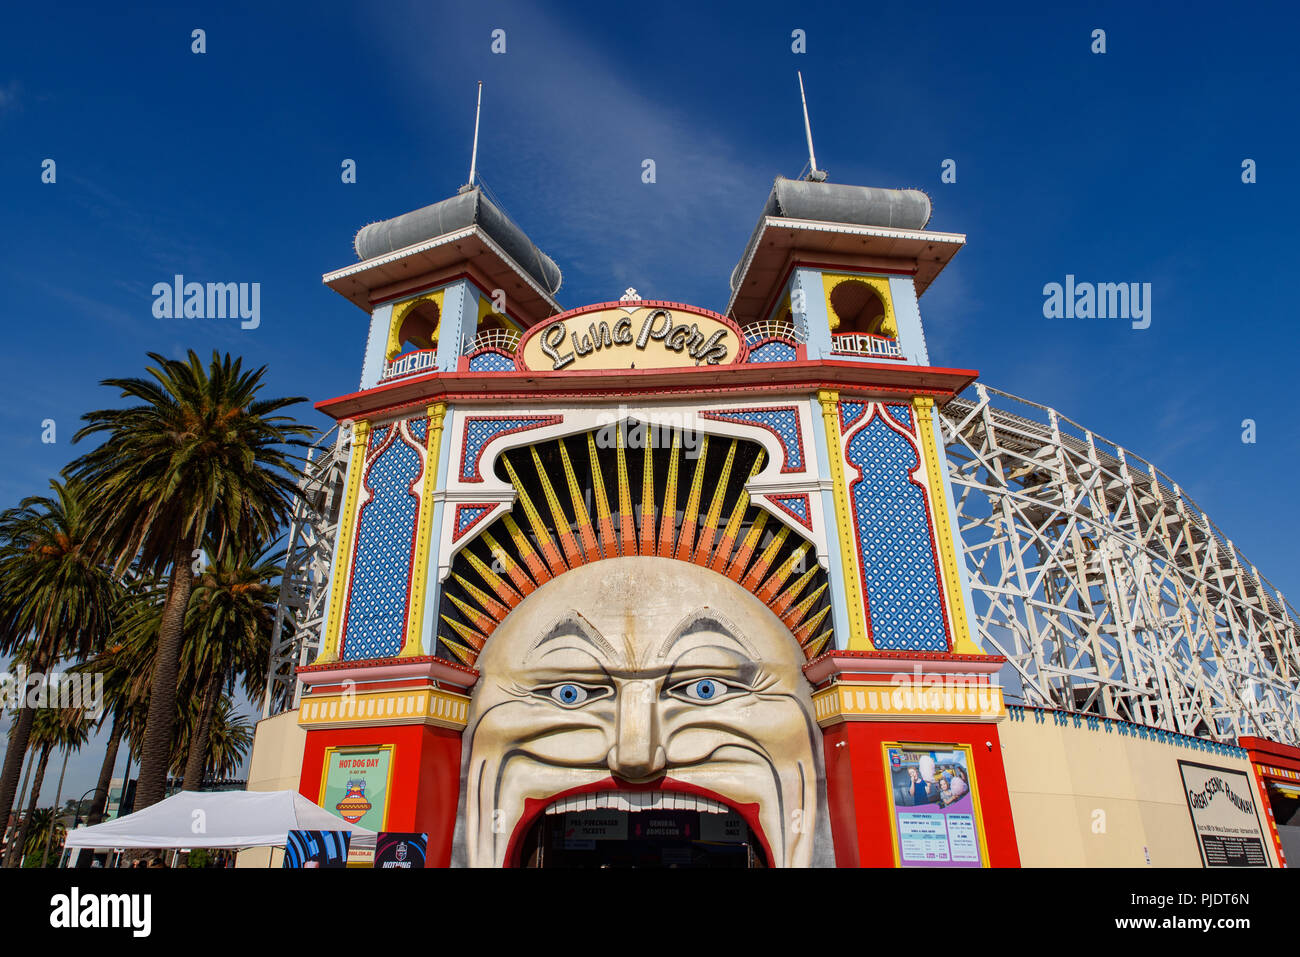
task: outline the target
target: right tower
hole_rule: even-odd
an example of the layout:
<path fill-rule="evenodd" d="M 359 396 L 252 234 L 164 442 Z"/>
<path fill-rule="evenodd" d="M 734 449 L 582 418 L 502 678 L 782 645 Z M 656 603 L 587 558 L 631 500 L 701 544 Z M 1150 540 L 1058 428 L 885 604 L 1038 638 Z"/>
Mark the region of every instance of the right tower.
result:
<path fill-rule="evenodd" d="M 963 235 L 926 230 L 932 206 L 925 193 L 778 178 L 732 279 L 728 314 L 745 332 L 752 362 L 813 363 L 823 380 L 817 391 L 815 445 L 823 478 L 819 492 L 827 529 L 835 644 L 806 665 L 824 741 L 828 799 L 837 863 L 841 866 L 1015 866 L 1019 860 L 996 723 L 1006 716 L 1000 688 L 990 681 L 1006 659 L 985 653 L 978 643 L 936 406 L 974 379 L 976 373 L 931 366 L 917 300 L 966 241 Z"/>

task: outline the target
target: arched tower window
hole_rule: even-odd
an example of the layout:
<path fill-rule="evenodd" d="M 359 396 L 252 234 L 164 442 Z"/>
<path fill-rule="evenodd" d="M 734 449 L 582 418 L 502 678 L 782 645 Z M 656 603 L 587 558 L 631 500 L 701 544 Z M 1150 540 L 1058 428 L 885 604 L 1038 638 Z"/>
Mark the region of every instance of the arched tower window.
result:
<path fill-rule="evenodd" d="M 390 327 L 386 353 L 386 358 L 391 361 L 401 354 L 416 349 L 433 349 L 437 346 L 441 311 L 440 306 L 441 292 L 433 295 L 412 300 L 395 307 Z"/>
<path fill-rule="evenodd" d="M 850 279 L 838 283 L 831 289 L 829 297 L 831 331 L 837 333 L 861 333 L 896 338 L 897 332 L 886 304 L 877 291 L 866 280 Z"/>

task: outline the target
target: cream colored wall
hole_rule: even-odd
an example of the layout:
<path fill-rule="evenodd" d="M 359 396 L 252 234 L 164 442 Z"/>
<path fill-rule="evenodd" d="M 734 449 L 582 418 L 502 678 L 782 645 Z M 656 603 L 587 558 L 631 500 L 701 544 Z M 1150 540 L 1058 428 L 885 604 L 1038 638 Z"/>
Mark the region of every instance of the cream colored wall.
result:
<path fill-rule="evenodd" d="M 248 777 L 247 791 L 298 790 L 306 733 L 297 723 L 298 711 L 294 710 L 260 721 L 256 727 Z M 236 867 L 280 867 L 283 857 L 283 850 L 278 848 L 255 848 L 239 852 Z"/>
<path fill-rule="evenodd" d="M 1253 774 L 1246 759 L 1214 754 L 1174 744 L 1125 736 L 1103 729 L 1058 725 L 1049 712 L 1044 723 L 1036 722 L 1032 712 L 1025 712 L 1025 720 L 1004 719 L 998 726 L 1022 865 L 1028 867 L 1146 867 L 1145 846 L 1155 867 L 1201 867 L 1201 860 L 1177 762 L 1183 760 L 1248 774 L 1258 806 Z M 1264 810 L 1260 807 L 1260 823 L 1271 865 L 1278 865 Z"/>

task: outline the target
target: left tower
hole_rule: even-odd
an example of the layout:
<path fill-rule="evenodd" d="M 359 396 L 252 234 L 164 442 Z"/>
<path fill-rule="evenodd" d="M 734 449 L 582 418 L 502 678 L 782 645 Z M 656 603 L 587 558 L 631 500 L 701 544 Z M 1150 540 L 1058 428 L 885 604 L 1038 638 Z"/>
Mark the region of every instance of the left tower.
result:
<path fill-rule="evenodd" d="M 560 311 L 554 297 L 562 282 L 559 268 L 476 187 L 441 202 L 362 228 L 354 242 L 360 262 L 324 275 L 324 282 L 368 314 L 369 323 L 358 393 L 382 388 L 402 415 L 369 415 L 343 423 L 350 432 L 350 452 L 318 658 L 298 674 L 305 688 L 298 722 L 306 733 L 300 791 L 370 830 L 428 832 L 428 865 L 449 864 L 457 801 L 461 738 L 474 671 L 434 656 L 439 591 L 436 561 L 430 563 L 431 530 L 442 528 L 444 509 L 456 509 L 456 521 L 468 521 L 474 510 L 445 499 L 453 409 L 444 395 L 412 410 L 418 392 L 403 385 L 431 373 L 513 371 L 515 346 L 527 330 Z"/>

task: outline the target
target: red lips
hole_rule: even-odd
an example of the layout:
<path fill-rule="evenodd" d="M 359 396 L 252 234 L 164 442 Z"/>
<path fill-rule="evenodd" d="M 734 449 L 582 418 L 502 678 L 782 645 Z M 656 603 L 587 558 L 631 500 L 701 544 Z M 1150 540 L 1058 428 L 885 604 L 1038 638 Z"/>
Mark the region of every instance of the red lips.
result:
<path fill-rule="evenodd" d="M 581 794 L 609 791 L 633 792 L 660 791 L 683 793 L 705 798 L 724 804 L 740 814 L 758 839 L 768 862 L 774 861 L 767 837 L 759 821 L 760 804 L 756 803 L 738 804 L 723 795 L 700 786 L 665 776 L 654 781 L 643 783 L 630 783 L 610 776 L 602 780 L 562 791 L 543 799 L 525 798 L 524 811 L 512 832 L 505 856 L 505 867 L 518 867 L 521 847 L 528 830 L 546 807 L 562 799 Z"/>

